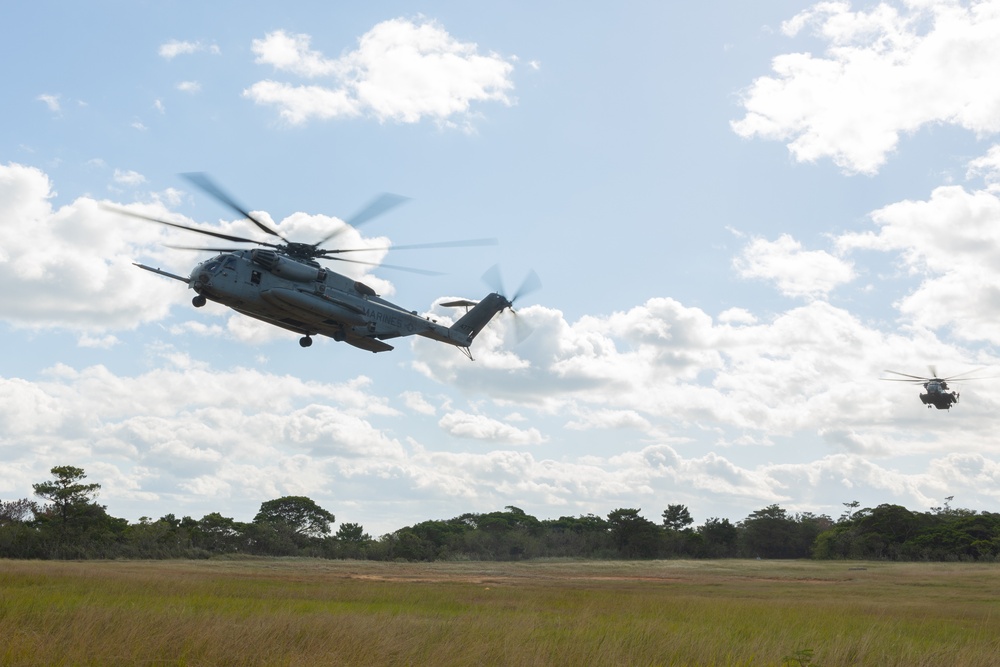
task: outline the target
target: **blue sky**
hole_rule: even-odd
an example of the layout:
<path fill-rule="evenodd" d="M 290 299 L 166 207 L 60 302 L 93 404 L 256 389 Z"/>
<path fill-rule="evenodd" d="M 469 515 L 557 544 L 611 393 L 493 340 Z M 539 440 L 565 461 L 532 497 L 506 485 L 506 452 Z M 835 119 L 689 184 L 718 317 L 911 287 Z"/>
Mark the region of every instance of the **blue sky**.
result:
<path fill-rule="evenodd" d="M 378 535 L 418 521 L 515 505 L 543 519 L 635 506 L 654 521 L 669 503 L 688 504 L 697 523 L 713 516 L 737 520 L 768 504 L 838 516 L 849 501 L 924 509 L 954 495 L 953 505 L 1000 512 L 1000 446 L 994 437 L 1000 380 L 968 383 L 951 413 L 925 410 L 913 386 L 878 381 L 885 368 L 920 375 L 932 364 L 945 376 L 996 365 L 1000 228 L 1000 2 L 630 3 L 523 3 L 494 8 L 468 3 L 293 3 L 22 4 L 0 9 L 4 112 L 0 136 L 0 467 L 0 499 L 27 498 L 53 465 L 80 465 L 102 488 L 100 499 L 114 516 L 203 515 L 212 511 L 249 521 L 266 499 L 306 494 L 338 517 Z M 178 174 L 205 171 L 242 202 L 294 238 L 312 242 L 382 191 L 412 200 L 357 230 L 351 240 L 383 246 L 496 236 L 498 246 L 387 253 L 384 262 L 444 271 L 442 277 L 346 268 L 406 308 L 450 318 L 440 300 L 485 296 L 482 273 L 499 263 L 510 293 L 531 269 L 544 285 L 516 305 L 534 333 L 518 344 L 509 315 L 495 321 L 473 346 L 475 362 L 432 340 L 407 341 L 378 356 L 327 340 L 302 350 L 295 337 L 215 306 L 194 310 L 184 285 L 134 269 L 136 259 L 184 274 L 206 255 L 164 248 L 200 239 L 108 213 L 105 203 L 244 235 L 252 229 Z"/>

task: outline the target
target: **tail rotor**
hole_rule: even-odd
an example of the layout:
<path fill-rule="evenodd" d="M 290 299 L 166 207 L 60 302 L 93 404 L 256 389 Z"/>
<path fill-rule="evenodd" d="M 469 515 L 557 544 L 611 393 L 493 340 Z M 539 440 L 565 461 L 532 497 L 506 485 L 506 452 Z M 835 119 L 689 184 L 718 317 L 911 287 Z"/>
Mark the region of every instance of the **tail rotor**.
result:
<path fill-rule="evenodd" d="M 532 329 L 519 317 L 514 309 L 514 303 L 523 297 L 540 289 L 542 285 L 540 279 L 534 270 L 530 270 L 519 287 L 509 298 L 505 290 L 501 272 L 498 265 L 494 265 L 483 274 L 482 279 L 494 292 L 504 298 L 506 302 L 506 308 L 514 318 L 516 336 L 518 344 L 532 334 Z"/>

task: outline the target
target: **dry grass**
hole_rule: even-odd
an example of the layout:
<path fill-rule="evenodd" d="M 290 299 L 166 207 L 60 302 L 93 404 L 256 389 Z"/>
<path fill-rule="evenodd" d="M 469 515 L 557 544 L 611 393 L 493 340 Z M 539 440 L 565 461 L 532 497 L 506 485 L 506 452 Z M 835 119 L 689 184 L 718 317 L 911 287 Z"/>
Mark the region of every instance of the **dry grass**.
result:
<path fill-rule="evenodd" d="M 725 561 L 458 563 L 411 564 L 297 560 L 78 562 L 0 561 L 0 664 L 11 665 L 735 665 L 813 664 L 828 667 L 843 665 L 995 665 L 1000 649 L 1000 568 L 994 565 Z M 801 662 L 784 660 L 797 654 Z"/>

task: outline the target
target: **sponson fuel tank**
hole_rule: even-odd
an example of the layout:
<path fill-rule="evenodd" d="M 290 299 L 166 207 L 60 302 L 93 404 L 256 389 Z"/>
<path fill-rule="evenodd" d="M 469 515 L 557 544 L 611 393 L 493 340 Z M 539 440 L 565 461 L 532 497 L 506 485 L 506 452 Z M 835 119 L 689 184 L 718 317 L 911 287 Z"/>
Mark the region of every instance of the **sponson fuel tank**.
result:
<path fill-rule="evenodd" d="M 259 292 L 260 296 L 270 304 L 294 314 L 300 319 L 307 321 L 315 321 L 332 320 L 348 325 L 360 325 L 367 324 L 367 319 L 362 309 L 345 302 L 328 298 L 291 289 L 279 288 L 273 288 Z"/>

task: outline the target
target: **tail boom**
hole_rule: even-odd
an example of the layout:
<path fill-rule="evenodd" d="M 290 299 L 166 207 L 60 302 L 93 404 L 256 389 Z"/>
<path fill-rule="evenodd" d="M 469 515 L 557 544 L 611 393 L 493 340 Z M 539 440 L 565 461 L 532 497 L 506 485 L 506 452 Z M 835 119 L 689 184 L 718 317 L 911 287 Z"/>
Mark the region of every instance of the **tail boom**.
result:
<path fill-rule="evenodd" d="M 505 309 L 511 307 L 511 302 L 503 296 L 497 293 L 491 293 L 470 309 L 456 322 L 452 326 L 447 328 L 438 326 L 422 334 L 426 336 L 442 342 L 461 347 L 468 348 L 479 333 L 496 315 Z"/>

